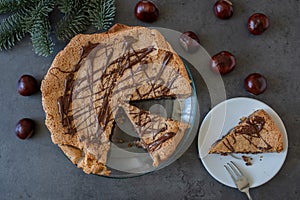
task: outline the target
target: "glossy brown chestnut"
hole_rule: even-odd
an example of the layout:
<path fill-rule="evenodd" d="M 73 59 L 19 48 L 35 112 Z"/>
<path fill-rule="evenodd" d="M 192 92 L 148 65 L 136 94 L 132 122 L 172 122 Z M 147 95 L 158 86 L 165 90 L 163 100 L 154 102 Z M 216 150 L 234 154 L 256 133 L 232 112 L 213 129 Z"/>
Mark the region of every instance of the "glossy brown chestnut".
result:
<path fill-rule="evenodd" d="M 261 13 L 256 13 L 252 15 L 251 15 L 248 20 L 248 30 L 251 34 L 255 35 L 259 35 L 263 33 L 264 31 L 268 29 L 269 25 L 269 20 L 267 16 Z"/>
<path fill-rule="evenodd" d="M 29 75 L 22 75 L 18 81 L 18 91 L 20 95 L 25 96 L 29 96 L 35 93 L 39 90 L 37 81 L 36 80 L 33 76 Z"/>
<path fill-rule="evenodd" d="M 20 120 L 17 124 L 15 129 L 15 133 L 18 138 L 23 139 L 23 140 L 31 137 L 33 133 L 34 129 L 34 121 L 31 119 L 28 118 L 24 118 Z"/>
<path fill-rule="evenodd" d="M 258 95 L 262 93 L 266 90 L 267 86 L 267 82 L 265 77 L 262 75 L 258 73 L 252 73 L 247 76 L 244 81 L 244 86 L 247 91 L 255 95 Z"/>
<path fill-rule="evenodd" d="M 140 20 L 146 22 L 152 22 L 156 21 L 159 15 L 159 11 L 157 7 L 153 2 L 146 0 L 142 0 L 137 3 L 134 10 L 135 16 Z"/>
<path fill-rule="evenodd" d="M 221 19 L 229 19 L 233 14 L 233 8 L 232 3 L 228 0 L 218 0 L 214 5 L 214 12 L 217 17 Z"/>
<path fill-rule="evenodd" d="M 200 41 L 198 37 L 194 32 L 190 31 L 186 31 L 181 34 L 179 40 L 181 46 L 188 52 L 192 53 L 196 51 L 199 48 L 200 44 L 199 46 Z"/>
<path fill-rule="evenodd" d="M 227 51 L 221 51 L 212 57 L 211 67 L 214 71 L 218 72 L 222 75 L 224 75 L 230 72 L 234 69 L 236 65 L 236 61 L 234 55 Z"/>

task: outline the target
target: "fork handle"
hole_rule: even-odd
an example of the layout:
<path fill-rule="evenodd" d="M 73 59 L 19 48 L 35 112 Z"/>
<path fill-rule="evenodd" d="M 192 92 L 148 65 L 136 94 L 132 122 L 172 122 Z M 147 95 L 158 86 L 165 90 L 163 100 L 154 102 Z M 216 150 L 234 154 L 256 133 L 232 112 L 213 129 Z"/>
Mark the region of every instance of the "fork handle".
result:
<path fill-rule="evenodd" d="M 252 200 L 252 196 L 251 198 L 250 193 L 248 189 L 247 191 L 245 191 L 246 194 L 249 200 Z"/>

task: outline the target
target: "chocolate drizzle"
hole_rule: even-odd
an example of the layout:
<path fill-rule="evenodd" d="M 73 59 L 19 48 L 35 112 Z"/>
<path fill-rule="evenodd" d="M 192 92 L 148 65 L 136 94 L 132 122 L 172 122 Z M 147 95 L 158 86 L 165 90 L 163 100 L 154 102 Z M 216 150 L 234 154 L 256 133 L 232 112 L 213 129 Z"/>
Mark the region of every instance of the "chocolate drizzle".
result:
<path fill-rule="evenodd" d="M 69 109 L 72 99 L 72 92 L 74 81 L 74 75 L 79 69 L 81 65 L 80 65 L 84 58 L 86 58 L 88 55 L 99 43 L 91 43 L 89 42 L 86 46 L 82 47 L 82 50 L 80 58 L 78 62 L 74 66 L 72 70 L 70 71 L 65 71 L 61 70 L 58 68 L 54 68 L 52 69 L 57 69 L 61 72 L 64 73 L 68 73 L 64 81 L 64 90 L 63 95 L 59 97 L 57 101 L 58 107 L 58 111 L 60 116 L 60 120 L 63 126 L 67 128 L 67 132 L 65 133 L 72 134 L 76 132 L 76 130 L 72 126 L 71 122 L 73 119 L 73 117 L 68 115 Z"/>
<path fill-rule="evenodd" d="M 245 120 L 246 124 L 247 125 L 240 126 L 237 130 L 236 128 L 235 133 L 246 135 L 248 135 L 254 137 L 259 137 L 259 133 L 262 129 L 265 123 L 265 122 L 264 118 L 257 116 L 255 116 L 253 117 L 248 118 Z"/>
<path fill-rule="evenodd" d="M 105 109 L 100 109 L 100 111 L 98 114 L 98 120 L 99 124 L 102 129 L 105 129 L 106 126 L 109 118 L 110 118 L 111 113 L 108 108 L 109 108 L 109 100 L 111 97 L 116 84 L 118 79 L 123 75 L 124 71 L 130 68 L 136 64 L 142 61 L 146 56 L 147 55 L 155 49 L 154 47 L 149 47 L 137 51 L 131 52 L 129 52 L 125 54 L 121 57 L 113 61 L 109 65 L 105 70 L 100 80 L 102 86 L 101 90 L 106 90 L 103 101 L 103 108 L 107 108 Z M 132 56 L 135 56 L 135 58 L 131 59 Z M 114 64 L 117 64 L 117 67 L 114 66 Z"/>
<path fill-rule="evenodd" d="M 226 137 L 224 142 L 223 140 L 223 143 L 227 148 L 228 149 L 232 152 L 234 152 L 234 148 L 231 144 L 227 138 Z M 225 141 L 226 141 L 226 142 L 225 143 Z"/>
<path fill-rule="evenodd" d="M 136 64 L 140 62 L 151 52 L 156 48 L 151 46 L 140 50 L 125 53 L 124 55 L 108 64 L 106 68 L 103 67 L 97 70 L 104 70 L 103 74 L 99 79 L 90 81 L 91 77 L 85 77 L 83 80 L 77 79 L 78 84 L 86 80 L 93 82 L 99 82 L 100 87 L 100 91 L 98 93 L 105 91 L 105 93 L 102 98 L 97 100 L 102 100 L 102 105 L 101 107 L 105 109 L 99 109 L 98 117 L 97 117 L 100 128 L 103 131 L 110 120 L 111 114 L 112 112 L 109 106 L 109 100 L 112 95 L 112 92 L 115 86 L 118 79 L 123 75 L 124 71 L 130 68 Z M 86 46 L 83 49 L 81 57 L 77 64 L 74 67 L 72 71 L 68 71 L 58 70 L 63 73 L 68 73 L 64 81 L 64 91 L 63 95 L 58 98 L 58 111 L 60 115 L 60 119 L 63 126 L 67 128 L 67 132 L 66 133 L 70 134 L 76 132 L 72 126 L 73 117 L 68 115 L 69 111 L 69 107 L 72 101 L 72 92 L 75 99 L 81 91 L 82 92 L 87 89 L 87 86 L 80 89 L 73 93 L 74 82 L 74 78 L 75 74 L 79 69 L 84 58 L 88 56 L 91 51 L 99 44 L 94 44 L 90 43 Z M 78 108 L 78 110 L 74 109 L 72 114 L 76 117 L 87 113 Z M 106 48 L 107 57 L 109 61 L 113 53 L 108 53 Z M 134 41 L 130 40 L 130 42 L 125 45 L 127 50 L 129 44 L 131 46 Z M 96 74 L 99 71 L 95 71 Z"/>
<path fill-rule="evenodd" d="M 160 137 L 152 142 L 146 145 L 147 150 L 150 152 L 156 151 L 156 150 L 160 149 L 163 143 L 169 139 L 175 136 L 177 134 L 174 132 L 168 132 L 166 133 L 165 133 Z"/>
<path fill-rule="evenodd" d="M 111 100 L 112 96 L 127 89 L 135 88 L 135 94 L 139 99 L 148 98 L 156 98 L 156 96 L 170 96 L 170 92 L 176 79 L 180 76 L 179 69 L 173 71 L 167 75 L 167 82 L 161 76 L 166 74 L 165 69 L 169 62 L 173 58 L 173 53 L 167 51 L 164 57 L 158 72 L 154 77 L 147 74 L 148 62 L 147 55 L 156 49 L 152 46 L 138 50 L 134 50 L 132 46 L 136 41 L 133 37 L 125 37 L 123 45 L 124 54 L 117 59 L 111 60 L 113 53 L 113 47 L 106 45 L 90 43 L 82 48 L 81 56 L 78 62 L 76 63 L 71 71 L 64 71 L 58 68 L 52 68 L 64 73 L 68 73 L 65 78 L 64 83 L 63 95 L 57 99 L 58 110 L 60 117 L 61 124 L 66 128 L 66 134 L 73 134 L 88 128 L 90 126 L 97 126 L 96 133 L 88 133 L 88 135 L 80 135 L 80 141 L 88 140 L 89 142 L 96 143 L 100 143 L 99 135 L 105 132 L 107 125 L 114 120 L 112 117 L 117 108 L 111 106 Z M 134 116 L 135 126 L 140 137 L 146 134 L 152 134 L 153 141 L 146 146 L 149 152 L 160 149 L 163 143 L 177 134 L 173 132 L 165 132 L 168 128 L 167 123 L 161 123 L 159 116 L 151 115 L 146 111 L 140 110 L 137 112 L 131 110 L 129 114 Z M 104 53 L 100 55 L 105 56 L 107 61 L 102 66 L 98 66 L 94 69 L 93 64 L 93 60 L 97 55 L 96 51 L 101 48 L 104 48 Z M 134 76 L 138 73 L 143 73 L 146 77 L 146 82 L 135 82 Z M 80 77 L 77 73 L 83 64 L 87 64 L 86 74 Z M 122 81 L 127 81 L 131 79 L 132 85 L 125 84 L 122 88 L 115 89 L 117 83 L 122 83 Z M 90 105 L 80 105 L 82 99 L 90 99 Z M 126 70 L 129 70 L 129 76 L 119 81 Z M 138 89 L 146 85 L 151 87 L 146 92 Z M 96 115 L 95 119 L 90 119 L 93 115 L 91 110 L 96 110 Z M 97 90 L 93 90 L 96 84 Z M 139 65 L 132 69 L 137 63 Z M 96 74 L 101 74 L 98 76 L 93 76 Z M 71 107 L 77 104 L 77 107 Z M 73 123 L 74 119 L 78 121 Z M 159 137 L 156 136 L 161 133 Z"/>
<path fill-rule="evenodd" d="M 250 142 L 248 143 L 252 145 L 256 148 L 263 151 L 267 151 L 273 147 L 269 144 L 261 137 L 260 132 L 263 128 L 265 123 L 265 119 L 263 117 L 257 116 L 252 116 L 247 118 L 241 123 L 246 123 L 238 126 L 234 129 L 234 134 L 236 135 L 240 135 L 244 138 Z M 223 144 L 227 147 L 229 151 L 233 152 L 235 151 L 234 147 L 229 141 L 226 137 L 226 143 L 223 139 Z M 255 139 L 259 139 L 263 141 L 264 145 L 265 146 L 259 146 L 252 141 Z M 233 144 L 237 142 L 234 136 L 232 136 L 233 142 Z"/>
<path fill-rule="evenodd" d="M 162 123 L 160 117 L 156 115 L 149 115 L 151 114 L 147 111 L 141 110 L 130 110 L 129 114 L 130 114 L 135 122 L 135 127 L 140 137 L 142 137 L 146 134 L 152 134 L 152 136 L 153 140 L 156 136 L 158 134 L 167 130 L 167 128 L 168 128 L 166 123 Z"/>
<path fill-rule="evenodd" d="M 131 69 L 131 75 L 119 81 L 121 83 L 130 79 L 134 84 L 124 86 L 114 91 L 114 95 L 122 91 L 135 87 L 135 91 L 134 91 L 126 96 L 127 98 L 132 100 L 141 99 L 158 98 L 156 97 L 166 96 L 173 97 L 181 94 L 172 94 L 170 89 L 176 89 L 173 85 L 177 78 L 180 76 L 179 69 L 173 70 L 168 74 L 167 81 L 163 80 L 162 76 L 168 63 L 173 57 L 173 52 L 167 52 L 163 60 L 158 72 L 155 76 L 151 76 L 147 74 L 148 64 L 147 60 L 142 60 L 138 68 L 133 72 Z M 145 74 L 146 81 L 140 81 L 136 82 L 134 78 L 135 75 L 141 73 Z M 166 74 L 163 75 L 166 76 Z"/>
<path fill-rule="evenodd" d="M 245 122 L 247 123 L 247 125 L 242 127 L 240 130 L 236 130 L 235 133 L 238 134 L 242 134 L 244 138 L 248 140 L 250 144 L 251 144 L 257 148 L 258 149 L 264 151 L 266 151 L 272 148 L 273 147 L 269 144 L 261 137 L 260 132 L 262 130 L 265 123 L 265 121 L 263 117 L 255 116 L 251 116 L 253 117 L 248 117 Z M 262 140 L 266 146 L 259 146 L 253 143 L 252 141 L 254 138 L 258 138 Z"/>
<path fill-rule="evenodd" d="M 56 70 L 57 70 L 62 73 L 74 73 L 78 71 L 81 65 L 80 65 L 82 62 L 95 47 L 99 45 L 99 43 L 94 43 L 88 42 L 88 44 L 87 45 L 82 47 L 81 52 L 80 58 L 78 62 L 74 65 L 72 70 L 71 71 L 67 71 L 63 70 L 58 67 L 55 67 L 51 68 L 49 73 L 58 79 L 60 79 L 51 71 Z"/>

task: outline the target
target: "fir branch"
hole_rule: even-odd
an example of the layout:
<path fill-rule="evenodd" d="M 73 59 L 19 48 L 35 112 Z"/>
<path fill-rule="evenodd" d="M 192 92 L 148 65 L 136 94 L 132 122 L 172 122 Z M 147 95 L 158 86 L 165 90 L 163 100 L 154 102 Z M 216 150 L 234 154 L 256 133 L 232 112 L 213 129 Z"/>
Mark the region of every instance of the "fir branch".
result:
<path fill-rule="evenodd" d="M 54 44 L 52 41 L 50 37 L 50 31 L 51 29 L 48 17 L 50 12 L 52 11 L 55 5 L 53 0 L 40 0 L 42 1 L 38 1 L 34 4 L 29 6 L 26 10 L 27 14 L 28 13 L 27 17 L 24 18 L 23 29 L 27 30 L 30 34 L 32 43 L 35 53 L 39 55 L 46 56 L 50 55 L 53 51 L 53 48 Z"/>
<path fill-rule="evenodd" d="M 86 30 L 91 23 L 99 30 L 106 30 L 112 25 L 116 10 L 114 3 L 114 0 L 37 0 L 0 0 L 0 13 L 10 13 L 12 14 L 0 23 L 0 50 L 6 50 L 12 48 L 16 42 L 24 38 L 26 33 L 30 34 L 35 53 L 46 56 L 50 54 L 53 50 L 53 43 L 50 37 L 51 25 L 50 27 L 49 16 L 55 6 L 62 12 L 61 13 L 65 14 L 57 24 L 56 28 L 55 28 L 58 39 L 63 40 L 69 40 L 77 34 Z"/>
<path fill-rule="evenodd" d="M 88 10 L 91 22 L 98 30 L 106 30 L 112 26 L 114 20 L 116 9 L 114 0 L 90 0 L 90 9 Z"/>
<path fill-rule="evenodd" d="M 56 34 L 58 39 L 61 40 L 66 41 L 64 40 L 69 40 L 77 34 L 87 29 L 87 28 L 90 24 L 90 21 L 87 13 L 86 12 L 88 9 L 88 2 L 83 0 L 80 3 L 76 4 L 75 3 L 72 9 L 71 13 L 65 15 L 58 23 L 56 27 Z"/>
<path fill-rule="evenodd" d="M 71 13 L 72 9 L 73 7 L 74 9 L 77 0 L 61 0 L 57 2 L 57 5 L 59 9 L 62 13 L 67 14 Z"/>
<path fill-rule="evenodd" d="M 22 14 L 20 13 L 15 13 L 2 21 L 0 25 L 0 50 L 5 50 L 9 49 L 13 47 L 17 41 L 19 41 L 23 38 L 24 38 L 26 32 L 22 27 Z"/>
<path fill-rule="evenodd" d="M 53 48 L 54 44 L 50 37 L 50 29 L 51 29 L 49 21 L 47 17 L 45 17 L 36 21 L 35 22 L 31 28 L 30 32 L 31 38 L 32 43 L 34 48 L 35 53 L 42 56 L 46 56 L 50 55 L 53 51 Z"/>
<path fill-rule="evenodd" d="M 0 50 L 6 50 L 12 48 L 15 44 L 15 42 L 20 40 L 24 37 L 26 32 L 32 33 L 31 29 L 34 23 L 39 19 L 43 17 L 47 17 L 54 7 L 54 0 L 43 0 L 34 2 L 33 0 L 25 0 L 23 7 L 18 10 L 18 11 L 2 21 L 0 25 Z"/>
<path fill-rule="evenodd" d="M 4 13 L 11 12 L 15 11 L 31 3 L 33 3 L 33 0 L 0 0 L 0 13 Z"/>
<path fill-rule="evenodd" d="M 29 6 L 24 8 L 25 10 L 28 14 L 23 20 L 24 20 L 23 27 L 25 29 L 31 29 L 31 28 L 36 22 L 36 20 L 39 20 L 45 17 L 48 17 L 50 12 L 52 11 L 55 5 L 53 0 L 41 0 L 39 1 L 38 1 L 34 4 L 29 5 Z"/>

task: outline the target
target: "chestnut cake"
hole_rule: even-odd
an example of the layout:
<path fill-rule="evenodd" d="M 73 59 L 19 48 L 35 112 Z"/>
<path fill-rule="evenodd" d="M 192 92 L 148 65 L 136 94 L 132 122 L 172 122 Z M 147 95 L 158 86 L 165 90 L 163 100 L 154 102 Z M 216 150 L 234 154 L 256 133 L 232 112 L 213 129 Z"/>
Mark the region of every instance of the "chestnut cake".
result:
<path fill-rule="evenodd" d="M 251 114 L 247 117 L 242 118 L 239 124 L 232 129 L 228 134 L 214 144 L 209 151 L 209 153 L 217 153 L 221 154 L 234 153 L 253 153 L 276 152 L 281 152 L 283 149 L 283 136 L 281 132 L 274 122 L 269 114 L 263 109 L 259 109 Z"/>
<path fill-rule="evenodd" d="M 141 139 L 138 143 L 148 151 L 153 160 L 153 166 L 157 166 L 172 155 L 189 127 L 186 123 L 162 117 L 154 114 L 130 104 L 131 101 L 165 98 L 187 98 L 192 94 L 191 81 L 182 61 L 169 44 L 158 31 L 136 26 L 132 27 L 116 24 L 108 32 L 96 34 L 80 34 L 74 37 L 64 49 L 57 54 L 41 85 L 43 107 L 46 114 L 46 125 L 50 131 L 53 143 L 58 145 L 70 160 L 85 172 L 102 175 L 110 175 L 110 170 L 106 165 L 111 143 L 110 138 L 116 122 L 117 115 L 121 109 L 129 119 Z"/>

